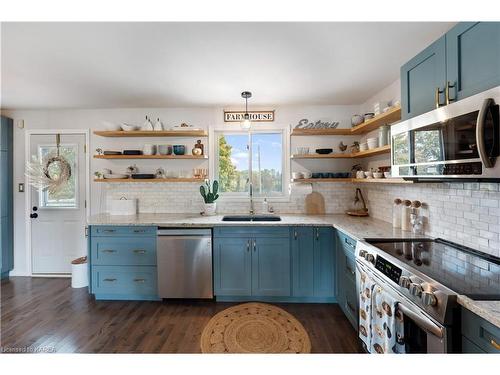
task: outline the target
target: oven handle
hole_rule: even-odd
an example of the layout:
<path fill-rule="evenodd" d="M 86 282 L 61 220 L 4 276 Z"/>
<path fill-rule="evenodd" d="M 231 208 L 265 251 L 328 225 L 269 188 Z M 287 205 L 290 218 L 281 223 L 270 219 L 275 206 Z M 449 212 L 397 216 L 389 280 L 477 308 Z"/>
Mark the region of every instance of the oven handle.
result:
<path fill-rule="evenodd" d="M 444 337 L 444 328 L 438 325 L 424 315 L 416 312 L 400 302 L 398 302 L 398 308 L 403 314 L 407 316 L 415 322 L 419 327 L 427 332 L 429 332 L 440 339 Z M 383 280 L 375 275 L 370 271 L 363 265 L 358 261 L 356 263 L 356 268 L 358 272 L 362 271 L 369 274 L 373 278 L 379 283 L 391 290 L 389 285 Z"/>
<path fill-rule="evenodd" d="M 435 336 L 439 338 L 444 338 L 444 329 L 433 322 L 422 314 L 418 314 L 401 303 L 398 303 L 398 308 L 402 313 L 410 318 L 416 324 L 421 328 L 426 331 L 431 333 Z"/>
<path fill-rule="evenodd" d="M 490 98 L 484 100 L 482 107 L 477 117 L 476 132 L 477 148 L 482 162 L 485 168 L 492 168 L 493 164 L 491 159 L 485 149 L 484 130 L 484 126 L 488 112 L 489 112 L 490 106 L 494 104 L 494 100 Z"/>

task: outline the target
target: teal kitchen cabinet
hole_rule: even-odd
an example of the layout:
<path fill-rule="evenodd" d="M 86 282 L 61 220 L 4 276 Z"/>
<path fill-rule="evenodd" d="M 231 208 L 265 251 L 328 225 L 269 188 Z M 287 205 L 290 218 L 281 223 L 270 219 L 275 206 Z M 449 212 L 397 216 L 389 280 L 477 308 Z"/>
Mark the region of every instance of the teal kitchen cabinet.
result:
<path fill-rule="evenodd" d="M 292 295 L 296 297 L 314 297 L 314 228 L 309 226 L 292 227 L 291 230 L 292 273 L 293 274 L 292 287 Z"/>
<path fill-rule="evenodd" d="M 461 22 L 449 31 L 446 36 L 447 80 L 450 92 L 449 96 L 452 101 L 459 100 L 497 86 L 500 85 L 500 22 Z"/>
<path fill-rule="evenodd" d="M 90 226 L 88 243 L 89 249 L 89 280 L 90 293 L 95 295 L 96 300 L 159 300 L 157 289 L 156 244 L 157 227 L 119 226 Z"/>
<path fill-rule="evenodd" d="M 1 175 L 0 182 L 0 242 L 1 250 L 0 252 L 1 278 L 7 278 L 14 265 L 13 246 L 13 120 L 2 116 L 0 126 L 0 171 Z"/>
<path fill-rule="evenodd" d="M 462 353 L 495 353 L 500 354 L 500 329 L 494 325 L 475 314 L 465 308 L 462 308 L 462 320 L 461 324 L 462 342 Z"/>
<path fill-rule="evenodd" d="M 291 291 L 291 275 L 289 229 L 285 227 L 216 227 L 214 231 L 214 288 L 216 297 L 220 300 L 232 297 L 243 299 L 274 298 L 283 298 L 290 297 Z"/>
<path fill-rule="evenodd" d="M 446 42 L 445 35 L 425 49 L 401 67 L 401 94 L 402 120 L 407 119 L 435 109 L 438 105 L 438 103 L 443 104 L 445 99 L 444 92 L 446 80 Z"/>
<path fill-rule="evenodd" d="M 338 288 L 337 299 L 340 307 L 352 325 L 357 329 L 358 311 L 358 300 L 356 291 L 355 254 L 356 241 L 337 229 L 337 257 L 336 261 L 337 271 L 337 284 Z"/>
<path fill-rule="evenodd" d="M 251 239 L 247 238 L 220 238 L 216 237 L 214 240 L 214 291 L 217 296 L 251 296 L 252 292 L 252 266 Z"/>
<path fill-rule="evenodd" d="M 335 301 L 335 240 L 333 227 L 292 227 L 291 232 L 292 266 L 292 296 L 299 298 L 304 298 L 309 301 L 314 302 L 318 302 Z"/>

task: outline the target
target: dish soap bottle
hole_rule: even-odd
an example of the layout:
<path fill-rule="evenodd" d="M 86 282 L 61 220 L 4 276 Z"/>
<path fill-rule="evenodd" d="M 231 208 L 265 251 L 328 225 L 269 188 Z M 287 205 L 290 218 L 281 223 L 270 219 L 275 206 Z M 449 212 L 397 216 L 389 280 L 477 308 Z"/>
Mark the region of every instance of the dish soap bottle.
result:
<path fill-rule="evenodd" d="M 263 213 L 268 213 L 269 211 L 269 205 L 267 199 L 268 198 L 264 198 L 262 205 L 262 209 Z"/>

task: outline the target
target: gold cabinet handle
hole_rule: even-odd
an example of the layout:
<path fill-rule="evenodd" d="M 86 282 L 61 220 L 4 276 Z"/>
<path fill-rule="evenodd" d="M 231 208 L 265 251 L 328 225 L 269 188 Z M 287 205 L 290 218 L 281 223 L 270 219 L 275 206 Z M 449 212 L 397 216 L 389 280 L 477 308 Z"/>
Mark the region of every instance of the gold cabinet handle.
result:
<path fill-rule="evenodd" d="M 146 280 L 142 278 L 137 278 L 133 280 L 134 282 L 139 283 L 144 283 Z"/>
<path fill-rule="evenodd" d="M 250 250 L 250 242 L 252 241 L 248 240 L 247 241 L 247 247 L 246 245 L 247 249 L 247 252 L 251 251 Z"/>
<path fill-rule="evenodd" d="M 256 240 L 253 241 L 253 247 L 255 253 L 256 250 Z"/>
<path fill-rule="evenodd" d="M 103 231 L 103 232 L 108 233 L 113 233 L 117 231 L 113 229 L 106 229 L 104 230 Z"/>
<path fill-rule="evenodd" d="M 106 249 L 101 251 L 104 253 L 116 253 L 117 251 L 118 250 Z"/>
<path fill-rule="evenodd" d="M 440 94 L 441 94 L 446 90 L 441 90 L 438 86 L 435 91 L 435 104 L 436 108 L 439 108 L 444 105 L 440 103 Z"/>
<path fill-rule="evenodd" d="M 496 350 L 500 350 L 500 346 L 494 339 L 490 339 L 490 345 L 494 347 Z"/>
<path fill-rule="evenodd" d="M 298 236 L 297 230 L 294 230 L 294 239 L 296 240 Z"/>
<path fill-rule="evenodd" d="M 445 95 L 446 105 L 449 105 L 450 103 L 451 102 L 456 101 L 456 98 L 450 98 L 450 88 L 452 88 L 456 87 L 456 84 L 453 84 L 452 86 L 451 82 L 448 81 L 445 90 Z"/>
<path fill-rule="evenodd" d="M 146 250 L 143 250 L 137 249 L 132 251 L 134 252 L 132 253 L 139 254 L 145 254 L 146 252 Z"/>
<path fill-rule="evenodd" d="M 109 282 L 115 282 L 116 280 L 116 278 L 107 278 L 102 281 Z"/>
<path fill-rule="evenodd" d="M 316 240 L 319 240 L 319 228 L 316 228 Z"/>

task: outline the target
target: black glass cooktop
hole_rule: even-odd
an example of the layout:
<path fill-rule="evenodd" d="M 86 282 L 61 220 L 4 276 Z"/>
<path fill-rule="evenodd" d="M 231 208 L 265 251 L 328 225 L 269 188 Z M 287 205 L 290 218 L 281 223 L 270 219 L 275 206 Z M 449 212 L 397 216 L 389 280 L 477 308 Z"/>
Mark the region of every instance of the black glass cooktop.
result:
<path fill-rule="evenodd" d="M 496 257 L 441 239 L 420 239 L 414 240 L 390 239 L 386 240 L 368 240 L 369 243 L 423 273 L 457 293 L 478 300 L 500 300 L 500 258 Z"/>

